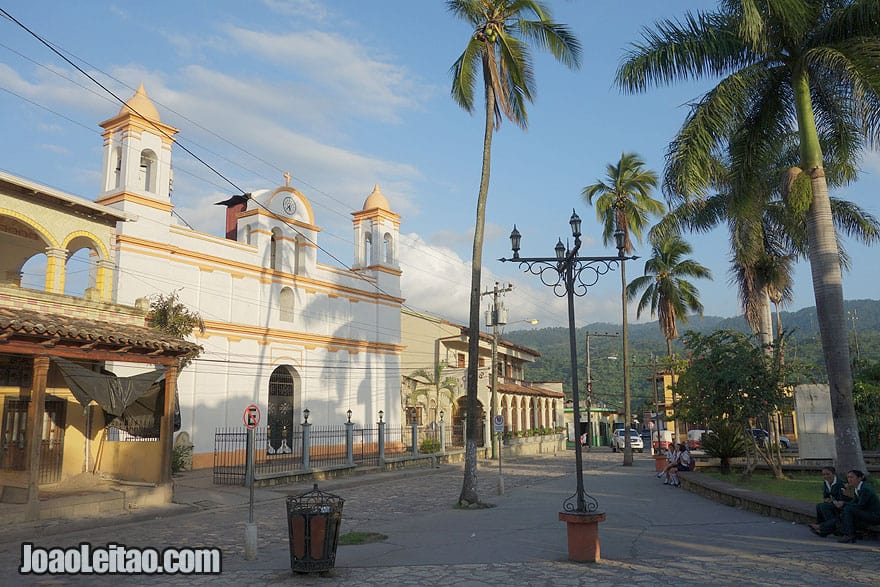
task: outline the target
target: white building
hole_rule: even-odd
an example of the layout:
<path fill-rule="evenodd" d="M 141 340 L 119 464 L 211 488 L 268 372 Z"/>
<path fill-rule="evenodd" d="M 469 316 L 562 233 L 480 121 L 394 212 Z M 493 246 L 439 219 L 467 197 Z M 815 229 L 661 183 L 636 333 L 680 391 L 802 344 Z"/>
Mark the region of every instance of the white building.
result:
<path fill-rule="evenodd" d="M 178 384 L 183 431 L 189 432 L 194 446 L 193 467 L 212 466 L 214 434 L 218 427 L 242 426 L 244 408 L 253 402 L 261 408 L 262 425 L 270 425 L 270 441 L 276 449 L 287 440 L 288 431 L 303 420 L 303 409 L 309 409 L 309 422 L 316 425 L 342 424 L 351 409 L 353 423 L 372 424 L 381 409 L 390 425 L 400 424 L 401 295 L 398 256 L 399 220 L 376 185 L 360 211 L 353 212 L 354 262 L 351 268 L 328 266 L 317 261 L 319 231 L 312 208 L 305 196 L 289 185 L 232 197 L 226 203 L 226 239 L 175 224 L 172 219 L 172 150 L 176 129 L 162 123 L 158 112 L 141 87 L 116 116 L 102 123 L 104 140 L 102 186 L 97 202 L 138 218 L 135 222 L 119 223 L 116 236 L 114 300 L 129 304 L 152 294 L 178 292 L 180 300 L 203 317 L 207 330 L 197 340 L 204 348 L 202 355 L 181 373 Z"/>

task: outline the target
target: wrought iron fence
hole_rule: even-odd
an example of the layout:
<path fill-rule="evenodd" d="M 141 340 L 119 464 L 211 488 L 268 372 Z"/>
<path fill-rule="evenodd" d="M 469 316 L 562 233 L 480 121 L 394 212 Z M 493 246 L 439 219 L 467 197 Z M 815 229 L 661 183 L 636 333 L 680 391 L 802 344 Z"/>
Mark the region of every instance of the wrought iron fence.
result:
<path fill-rule="evenodd" d="M 310 433 L 310 462 L 312 467 L 346 465 L 346 435 L 345 426 L 316 426 L 312 425 Z"/>
<path fill-rule="evenodd" d="M 378 428 L 353 428 L 353 457 L 356 464 L 362 466 L 379 466 Z"/>
<path fill-rule="evenodd" d="M 259 477 L 306 471 L 303 456 L 303 426 L 295 426 L 285 432 L 284 442 L 280 443 L 279 448 L 273 448 L 279 443 L 277 438 L 269 438 L 269 432 L 266 427 L 256 428 L 254 432 L 255 475 Z M 414 453 L 412 426 L 395 427 L 384 426 L 368 429 L 353 427 L 351 452 L 354 464 L 360 466 L 378 466 L 381 458 L 399 458 Z M 222 485 L 244 485 L 246 475 L 247 430 L 241 427 L 229 428 L 218 428 L 215 432 L 213 482 Z M 309 469 L 347 465 L 347 425 L 316 426 L 312 425 L 309 430 Z M 417 431 L 418 454 L 438 454 L 442 448 L 455 450 L 462 447 L 462 425 L 441 427 L 437 426 L 420 427 Z M 384 454 L 379 453 L 379 430 L 384 430 Z M 446 439 L 440 439 L 441 429 Z"/>

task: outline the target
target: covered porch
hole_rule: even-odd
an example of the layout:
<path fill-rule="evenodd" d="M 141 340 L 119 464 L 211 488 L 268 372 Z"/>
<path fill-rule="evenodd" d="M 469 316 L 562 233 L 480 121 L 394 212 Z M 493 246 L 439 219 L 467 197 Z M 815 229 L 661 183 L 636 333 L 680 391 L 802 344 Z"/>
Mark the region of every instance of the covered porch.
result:
<path fill-rule="evenodd" d="M 4 286 L 0 311 L 0 404 L 2 408 L 2 435 L 0 439 L 0 508 L 6 521 L 63 517 L 66 510 L 82 515 L 92 513 L 90 509 L 164 502 L 171 498 L 171 462 L 177 373 L 180 358 L 198 349 L 196 345 L 144 326 L 143 310 L 58 295 L 17 290 Z M 103 369 L 106 361 L 139 364 L 147 369 L 139 378 L 118 378 Z M 107 321 L 80 315 L 103 316 Z M 128 417 L 140 411 L 140 418 Z"/>

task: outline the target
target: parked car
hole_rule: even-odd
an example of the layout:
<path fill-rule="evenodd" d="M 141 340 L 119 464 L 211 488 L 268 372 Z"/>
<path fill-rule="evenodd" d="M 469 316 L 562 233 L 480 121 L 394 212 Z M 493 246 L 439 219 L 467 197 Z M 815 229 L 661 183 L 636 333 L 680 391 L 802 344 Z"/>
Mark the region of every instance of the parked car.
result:
<path fill-rule="evenodd" d="M 704 434 L 713 432 L 712 430 L 698 429 L 693 429 L 688 431 L 687 436 L 687 445 L 689 450 L 702 449 L 702 438 Z"/>
<path fill-rule="evenodd" d="M 624 450 L 625 444 L 625 431 L 622 429 L 616 429 L 612 436 L 611 443 L 612 451 Z M 634 429 L 629 429 L 630 439 L 632 449 L 641 453 L 644 449 L 644 444 L 638 432 Z"/>
<path fill-rule="evenodd" d="M 766 441 L 770 436 L 766 430 L 760 429 L 750 429 L 751 432 L 759 446 L 763 447 Z M 790 447 L 790 438 L 779 434 L 778 440 L 782 448 L 787 449 Z"/>

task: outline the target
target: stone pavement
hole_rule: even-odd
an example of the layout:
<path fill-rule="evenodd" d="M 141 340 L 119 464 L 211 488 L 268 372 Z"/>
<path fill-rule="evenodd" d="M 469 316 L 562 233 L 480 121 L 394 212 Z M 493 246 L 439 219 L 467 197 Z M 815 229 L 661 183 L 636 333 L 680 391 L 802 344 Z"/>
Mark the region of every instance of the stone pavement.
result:
<path fill-rule="evenodd" d="M 326 575 L 295 575 L 290 571 L 285 496 L 311 489 L 311 484 L 255 489 L 258 554 L 256 561 L 244 560 L 244 529 L 248 516 L 248 492 L 245 488 L 214 486 L 205 472 L 190 472 L 176 479 L 176 505 L 161 511 L 140 512 L 126 518 L 48 522 L 0 530 L 0 575 L 1 584 L 32 585 L 295 585 L 320 586 L 351 585 L 379 586 L 410 585 L 675 585 L 880 585 L 880 544 L 875 540 L 846 545 L 812 535 L 806 527 L 717 504 L 689 492 L 664 486 L 653 474 L 653 458 L 636 453 L 634 467 L 622 467 L 622 456 L 600 449 L 585 454 L 585 487 L 608 517 L 599 530 L 603 560 L 595 565 L 567 562 L 566 526 L 557 519 L 563 501 L 575 492 L 574 455 L 571 451 L 554 456 L 521 457 L 503 462 L 505 494 L 497 496 L 498 463 L 481 461 L 478 474 L 478 494 L 494 508 L 466 511 L 453 508 L 461 488 L 462 468 L 460 464 L 349 477 L 319 483 L 321 489 L 344 497 L 342 534 L 352 531 L 378 532 L 389 536 L 384 542 L 339 547 L 335 569 Z M 18 576 L 23 541 L 46 547 L 114 543 L 135 547 L 221 547 L 223 554 L 223 573 L 218 576 Z"/>

